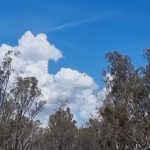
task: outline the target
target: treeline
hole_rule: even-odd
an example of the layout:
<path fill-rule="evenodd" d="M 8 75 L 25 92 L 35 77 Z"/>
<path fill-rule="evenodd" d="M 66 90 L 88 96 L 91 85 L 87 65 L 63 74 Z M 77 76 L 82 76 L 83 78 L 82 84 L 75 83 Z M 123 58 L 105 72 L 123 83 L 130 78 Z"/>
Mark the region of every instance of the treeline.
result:
<path fill-rule="evenodd" d="M 106 59 L 108 62 L 108 68 L 103 72 L 106 89 L 106 97 L 103 103 L 103 105 L 97 108 L 97 118 L 89 118 L 89 121 L 82 127 L 78 128 L 69 108 L 63 109 L 62 107 L 49 117 L 48 126 L 42 129 L 40 121 L 36 120 L 35 118 L 44 108 L 45 101 L 39 101 L 38 98 L 42 93 L 38 87 L 38 80 L 34 77 L 27 77 L 23 78 L 18 75 L 12 85 L 9 85 L 10 76 L 13 71 L 11 64 L 12 60 L 11 55 L 11 51 L 7 53 L 1 62 L 0 71 L 0 150 L 150 150 L 150 48 L 144 51 L 144 57 L 147 61 L 146 65 L 139 68 L 134 67 L 129 57 L 122 55 L 118 52 L 111 52 L 106 54 Z"/>

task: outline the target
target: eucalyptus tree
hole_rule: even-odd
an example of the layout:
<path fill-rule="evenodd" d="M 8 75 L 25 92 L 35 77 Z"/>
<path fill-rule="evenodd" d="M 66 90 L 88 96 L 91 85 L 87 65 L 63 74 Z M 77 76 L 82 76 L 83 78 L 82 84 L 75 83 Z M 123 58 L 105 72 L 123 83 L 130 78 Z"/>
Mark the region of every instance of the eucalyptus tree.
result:
<path fill-rule="evenodd" d="M 109 64 L 108 69 L 104 72 L 106 77 L 108 73 L 110 77 L 111 75 L 111 80 L 106 80 L 106 85 L 108 93 L 104 102 L 103 106 L 99 109 L 101 130 L 100 131 L 101 137 L 103 137 L 101 140 L 101 149 L 122 150 L 131 150 L 129 149 L 142 150 L 140 149 L 146 150 L 150 149 L 150 108 L 150 95 L 149 97 L 150 89 L 149 83 L 150 81 L 150 49 L 146 50 L 144 55 L 147 60 L 148 64 L 145 66 L 139 68 L 135 68 L 131 62 L 131 60 L 128 56 L 124 56 L 117 52 L 107 53 L 106 58 Z"/>
<path fill-rule="evenodd" d="M 36 135 L 38 131 L 38 128 L 40 124 L 35 119 L 35 118 L 40 111 L 42 111 L 45 101 L 41 101 L 38 99 L 41 94 L 41 92 L 39 88 L 38 87 L 38 80 L 34 77 L 19 77 L 19 74 L 13 82 L 13 87 L 11 88 L 7 86 L 12 82 L 11 80 L 10 82 L 10 77 L 13 71 L 14 71 L 12 67 L 12 52 L 7 52 L 4 57 L 1 61 L 0 70 L 0 148 L 4 150 L 10 150 L 8 149 L 17 150 L 24 150 L 28 149 L 29 145 L 37 138 Z"/>
<path fill-rule="evenodd" d="M 58 150 L 70 150 L 70 149 L 74 150 L 76 147 L 76 135 L 77 129 L 75 123 L 76 125 L 76 121 L 73 119 L 73 115 L 71 113 L 69 108 L 65 109 L 61 109 L 61 107 L 57 112 L 49 117 L 49 129 L 48 133 L 49 133 L 48 137 L 50 146 L 51 148 L 49 149 Z"/>

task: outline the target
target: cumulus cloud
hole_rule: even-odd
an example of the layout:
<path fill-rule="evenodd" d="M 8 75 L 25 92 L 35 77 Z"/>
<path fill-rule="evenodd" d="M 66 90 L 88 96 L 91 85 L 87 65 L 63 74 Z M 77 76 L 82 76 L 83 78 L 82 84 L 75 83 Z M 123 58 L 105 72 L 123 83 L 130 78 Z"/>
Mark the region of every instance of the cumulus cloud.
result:
<path fill-rule="evenodd" d="M 13 65 L 14 69 L 18 72 L 23 72 L 22 76 L 34 76 L 38 79 L 39 83 L 39 87 L 41 88 L 42 92 L 42 96 L 41 98 L 47 102 L 46 109 L 42 115 L 47 116 L 56 105 L 57 100 L 62 100 L 62 101 L 67 99 L 68 106 L 69 106 L 76 119 L 79 121 L 83 120 L 86 121 L 89 115 L 95 113 L 95 108 L 97 104 L 97 97 L 93 93 L 98 87 L 93 78 L 86 74 L 70 68 L 61 68 L 56 74 L 48 73 L 48 60 L 52 60 L 56 61 L 63 57 L 62 52 L 47 40 L 47 36 L 44 34 L 33 35 L 29 30 L 18 40 L 18 45 L 14 46 L 3 44 L 0 47 L 0 56 L 4 55 L 6 51 L 11 50 L 17 52 L 18 50 L 21 54 L 13 58 Z"/>
<path fill-rule="evenodd" d="M 48 42 L 47 37 L 45 34 L 39 34 L 36 36 L 35 36 L 29 31 L 28 31 L 20 38 L 18 44 L 20 45 L 17 48 L 17 50 L 21 52 L 22 58 L 26 60 L 31 60 L 36 62 L 37 61 L 42 60 L 46 60 L 46 61 L 50 60 L 54 60 L 56 61 L 62 57 L 62 53 L 53 45 Z"/>

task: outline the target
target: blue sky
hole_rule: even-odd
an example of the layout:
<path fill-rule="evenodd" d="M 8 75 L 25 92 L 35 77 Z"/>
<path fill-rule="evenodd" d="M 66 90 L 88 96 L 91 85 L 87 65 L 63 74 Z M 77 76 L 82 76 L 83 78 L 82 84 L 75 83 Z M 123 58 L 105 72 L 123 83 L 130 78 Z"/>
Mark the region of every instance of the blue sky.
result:
<path fill-rule="evenodd" d="M 123 1 L 119 0 L 75 0 L 77 1 L 69 0 L 60 0 L 62 1 L 54 0 L 15 0 L 11 1 L 5 0 L 6 1 L 1 0 L 0 9 L 0 44 L 5 43 L 15 45 L 20 36 L 24 34 L 25 31 L 29 30 L 36 34 L 42 32 L 47 34 L 49 41 L 57 47 L 63 52 L 64 58 L 60 60 L 56 63 L 50 62 L 49 69 L 50 72 L 55 73 L 62 67 L 69 67 L 87 73 L 95 79 L 97 83 L 101 85 L 102 76 L 101 73 L 106 66 L 105 53 L 109 51 L 117 50 L 132 57 L 134 64 L 138 66 L 142 63 L 143 59 L 142 57 L 143 49 L 150 47 L 150 0 L 127 0 Z"/>

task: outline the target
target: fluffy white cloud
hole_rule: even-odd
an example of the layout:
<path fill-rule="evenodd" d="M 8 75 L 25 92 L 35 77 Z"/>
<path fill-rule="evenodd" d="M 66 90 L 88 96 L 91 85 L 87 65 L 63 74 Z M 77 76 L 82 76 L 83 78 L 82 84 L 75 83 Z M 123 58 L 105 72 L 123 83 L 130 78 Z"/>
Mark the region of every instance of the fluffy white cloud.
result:
<path fill-rule="evenodd" d="M 42 90 L 43 99 L 47 101 L 46 109 L 43 113 L 45 116 L 54 109 L 55 103 L 56 105 L 57 100 L 62 100 L 62 101 L 67 99 L 68 105 L 75 117 L 77 119 L 81 122 L 82 120 L 86 120 L 90 114 L 95 114 L 95 108 L 97 104 L 97 97 L 92 92 L 98 88 L 92 77 L 89 76 L 85 73 L 80 73 L 79 71 L 68 68 L 62 68 L 55 74 L 48 73 L 48 60 L 52 60 L 56 61 L 62 58 L 62 52 L 58 49 L 48 41 L 46 35 L 44 34 L 33 35 L 29 30 L 19 39 L 17 46 L 11 46 L 4 44 L 0 46 L 0 55 L 3 56 L 7 50 L 20 51 L 21 54 L 16 57 L 14 57 L 13 62 L 13 66 L 18 72 L 23 71 L 22 76 L 35 76 L 39 82 L 39 86 Z"/>
<path fill-rule="evenodd" d="M 39 34 L 36 36 L 35 36 L 29 31 L 27 31 L 21 38 L 18 42 L 18 47 L 17 45 L 16 49 L 21 52 L 21 55 L 24 60 L 31 60 L 36 62 L 40 60 L 45 60 L 47 61 L 51 59 L 56 61 L 60 58 L 62 57 L 62 53 L 53 45 L 48 42 L 47 40 L 47 36 L 44 34 Z"/>

